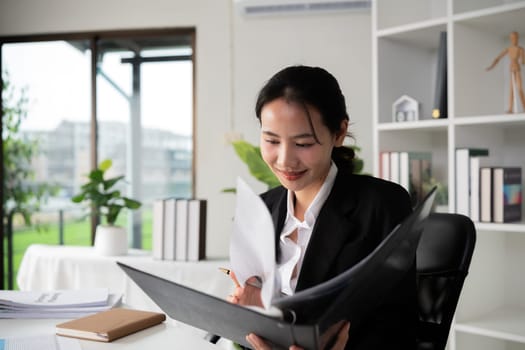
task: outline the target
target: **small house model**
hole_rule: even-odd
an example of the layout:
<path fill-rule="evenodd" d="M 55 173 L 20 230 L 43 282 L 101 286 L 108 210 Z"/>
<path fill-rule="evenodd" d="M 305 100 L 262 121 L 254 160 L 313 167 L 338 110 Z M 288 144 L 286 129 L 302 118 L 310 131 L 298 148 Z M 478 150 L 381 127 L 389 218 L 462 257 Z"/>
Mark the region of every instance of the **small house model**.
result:
<path fill-rule="evenodd" d="M 403 95 L 393 103 L 392 110 L 392 117 L 394 122 L 409 121 L 415 121 L 419 119 L 419 102 L 407 95 Z"/>

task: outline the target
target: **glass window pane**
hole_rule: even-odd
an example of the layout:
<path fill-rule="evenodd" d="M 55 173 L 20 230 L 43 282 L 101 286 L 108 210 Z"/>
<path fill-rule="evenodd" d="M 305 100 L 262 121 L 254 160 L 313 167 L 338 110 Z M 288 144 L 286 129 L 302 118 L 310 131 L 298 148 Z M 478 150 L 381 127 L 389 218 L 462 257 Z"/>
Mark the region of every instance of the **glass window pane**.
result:
<path fill-rule="evenodd" d="M 27 159 L 29 174 L 15 176 L 20 180 L 19 187 L 36 189 L 41 184 L 56 185 L 56 189 L 41 206 L 40 210 L 32 215 L 32 221 L 38 228 L 25 226 L 21 216 L 16 216 L 13 236 L 15 271 L 26 248 L 29 244 L 35 243 L 89 245 L 91 240 L 89 220 L 83 218 L 80 206 L 71 202 L 72 195 L 83 180 L 83 175 L 89 170 L 90 148 L 90 55 L 88 41 L 49 41 L 8 44 L 2 45 L 2 66 L 12 94 L 4 93 L 4 104 L 13 106 L 22 99 L 26 99 L 27 103 L 22 103 L 21 110 L 25 117 L 21 118 L 20 128 L 11 135 L 24 145 L 36 144 L 32 154 L 27 157 L 15 151 L 12 143 L 4 142 L 5 152 L 12 155 L 17 159 L 19 168 Z M 9 192 L 10 201 L 6 205 L 8 210 L 16 204 L 21 204 L 23 200 L 13 200 L 15 192 Z M 8 180 L 9 173 L 15 172 L 14 168 L 4 168 L 7 186 L 17 186 Z"/>
<path fill-rule="evenodd" d="M 127 226 L 133 247 L 151 249 L 151 239 L 152 221 L 151 210 L 153 201 L 158 198 L 173 197 L 191 198 L 192 194 L 193 82 L 192 41 L 189 35 L 142 38 L 131 38 L 105 39 L 98 42 L 99 56 L 97 81 L 98 127 L 98 160 L 111 159 L 113 163 L 113 175 L 125 175 L 128 182 L 127 188 L 123 189 L 129 197 L 142 201 L 141 210 L 123 212 L 119 217 L 118 223 Z"/>

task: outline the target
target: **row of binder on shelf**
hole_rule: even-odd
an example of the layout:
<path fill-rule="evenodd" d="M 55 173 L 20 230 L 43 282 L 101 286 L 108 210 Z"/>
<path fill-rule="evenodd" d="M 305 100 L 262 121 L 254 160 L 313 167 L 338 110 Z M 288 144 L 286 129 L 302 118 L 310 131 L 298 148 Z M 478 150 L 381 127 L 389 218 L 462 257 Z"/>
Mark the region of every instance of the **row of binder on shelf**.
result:
<path fill-rule="evenodd" d="M 456 184 L 456 212 L 468 216 L 474 221 L 503 223 L 521 221 L 522 215 L 522 167 L 506 166 L 481 166 L 481 159 L 489 156 L 489 150 L 484 148 L 459 148 L 455 150 Z"/>
<path fill-rule="evenodd" d="M 207 201 L 200 199 L 170 198 L 156 199 L 153 204 L 153 219 L 152 250 L 153 258 L 161 260 L 192 261 L 197 261 L 205 258 Z"/>
<path fill-rule="evenodd" d="M 394 151 L 382 151 L 380 154 L 379 178 L 397 183 L 404 187 L 410 193 L 413 204 L 418 203 L 424 196 L 427 191 L 426 185 L 430 183 L 431 177 L 431 170 L 432 154 L 428 152 Z"/>

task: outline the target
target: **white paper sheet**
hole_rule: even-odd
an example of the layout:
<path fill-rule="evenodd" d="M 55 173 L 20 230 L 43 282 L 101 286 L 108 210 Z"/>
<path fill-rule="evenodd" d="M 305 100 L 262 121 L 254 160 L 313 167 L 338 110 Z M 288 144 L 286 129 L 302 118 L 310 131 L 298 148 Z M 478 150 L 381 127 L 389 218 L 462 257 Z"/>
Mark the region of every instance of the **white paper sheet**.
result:
<path fill-rule="evenodd" d="M 237 178 L 236 206 L 233 229 L 230 245 L 230 258 L 231 266 L 240 284 L 244 286 L 247 279 L 253 276 L 260 277 L 263 283 L 261 293 L 262 301 L 265 309 L 269 309 L 274 292 L 275 280 L 275 238 L 273 222 L 270 213 L 262 199 L 240 178 Z"/>
<path fill-rule="evenodd" d="M 109 294 L 108 288 L 91 288 L 89 289 L 42 291 L 16 291 L 10 290 L 4 291 L 0 291 L 0 306 L 11 307 L 25 307 L 33 309 L 42 308 L 57 308 L 81 306 L 94 306 L 107 305 Z"/>
<path fill-rule="evenodd" d="M 36 318 L 76 318 L 102 311 L 108 310 L 120 304 L 122 298 L 122 294 L 109 294 L 108 302 L 106 304 L 98 306 L 81 306 L 83 305 L 72 307 L 56 307 L 50 306 L 45 308 L 43 307 L 32 308 L 27 306 L 23 307 L 6 306 L 0 305 L 0 319 L 11 318 L 23 318 L 27 319 Z"/>

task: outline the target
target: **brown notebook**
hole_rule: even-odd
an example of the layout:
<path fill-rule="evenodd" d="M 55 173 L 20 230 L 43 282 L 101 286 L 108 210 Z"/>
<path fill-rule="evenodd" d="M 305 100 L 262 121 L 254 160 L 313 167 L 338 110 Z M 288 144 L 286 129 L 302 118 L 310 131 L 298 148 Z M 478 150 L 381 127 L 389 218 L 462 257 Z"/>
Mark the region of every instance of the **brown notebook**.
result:
<path fill-rule="evenodd" d="M 56 332 L 58 335 L 105 342 L 109 342 L 119 338 L 155 325 L 163 322 L 166 318 L 165 314 L 161 313 L 120 308 L 116 308 L 101 312 L 56 325 Z"/>

